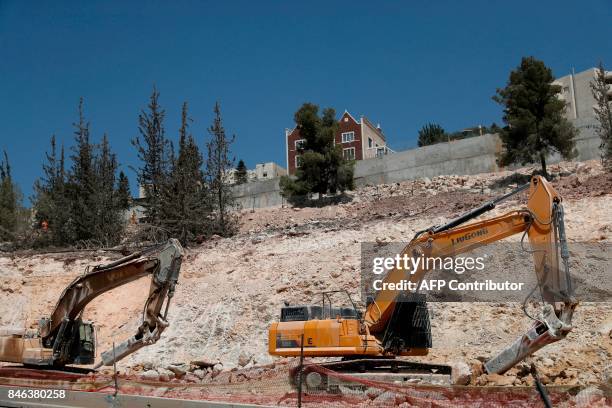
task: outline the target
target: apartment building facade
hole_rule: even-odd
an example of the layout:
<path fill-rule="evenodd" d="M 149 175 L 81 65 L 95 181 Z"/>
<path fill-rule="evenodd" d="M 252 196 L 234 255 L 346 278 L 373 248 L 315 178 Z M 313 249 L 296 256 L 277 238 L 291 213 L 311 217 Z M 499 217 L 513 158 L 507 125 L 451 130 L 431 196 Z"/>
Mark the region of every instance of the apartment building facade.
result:
<path fill-rule="evenodd" d="M 275 179 L 287 174 L 287 170 L 274 162 L 267 162 L 265 163 L 257 163 L 255 169 L 247 169 L 247 181 L 250 182 L 268 180 Z M 236 174 L 238 169 L 232 168 L 228 170 L 226 177 L 227 184 L 235 184 L 237 180 Z"/>
<path fill-rule="evenodd" d="M 561 86 L 561 92 L 559 97 L 566 102 L 566 117 L 570 120 L 595 118 L 595 110 L 596 102 L 591 92 L 590 83 L 595 79 L 598 72 L 598 68 L 592 68 L 578 73 L 572 73 L 557 79 L 552 83 Z M 606 71 L 606 79 L 608 84 L 608 98 L 612 102 L 612 71 Z"/>
<path fill-rule="evenodd" d="M 375 126 L 363 115 L 358 121 L 346 110 L 338 120 L 338 129 L 335 136 L 334 143 L 342 148 L 343 157 L 348 160 L 361 160 L 379 157 L 391 152 L 387 145 L 385 136 L 379 126 Z M 293 175 L 301 165 L 301 151 L 304 141 L 300 134 L 299 128 L 285 129 L 286 149 L 286 156 L 287 170 L 288 174 Z"/>

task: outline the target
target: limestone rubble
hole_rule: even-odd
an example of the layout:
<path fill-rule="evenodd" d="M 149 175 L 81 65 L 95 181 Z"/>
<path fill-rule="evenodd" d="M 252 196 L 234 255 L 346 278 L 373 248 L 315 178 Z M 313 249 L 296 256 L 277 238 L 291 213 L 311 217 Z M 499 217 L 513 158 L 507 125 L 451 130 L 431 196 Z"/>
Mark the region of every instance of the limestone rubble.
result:
<path fill-rule="evenodd" d="M 267 328 L 277 318 L 284 300 L 294 303 L 312 303 L 319 291 L 344 288 L 359 298 L 360 242 L 409 241 L 415 231 L 448 220 L 492 197 L 508 192 L 527 179 L 533 168 L 524 168 L 517 171 L 469 176 L 445 176 L 385 185 L 367 186 L 348 193 L 351 201 L 322 208 L 275 208 L 241 212 L 241 232 L 233 238 L 216 238 L 188 250 L 169 318 L 171 324 L 157 344 L 143 349 L 120 363 L 121 368 L 148 378 L 158 378 L 186 371 L 193 381 L 207 381 L 223 370 L 241 367 L 248 369 L 275 361 L 267 353 Z M 488 375 L 478 371 L 479 361 L 505 346 L 528 327 L 530 322 L 517 304 L 491 303 L 432 303 L 433 350 L 422 361 L 441 363 L 457 362 L 463 369 L 461 382 L 477 385 L 531 385 L 532 380 L 523 363 L 502 376 Z M 49 313 L 63 288 L 88 265 L 108 261 L 108 253 L 32 254 L 15 253 L 0 255 L 0 326 L 32 326 L 36 319 Z M 586 385 L 610 381 L 612 344 L 612 303 L 581 303 L 575 315 L 575 328 L 568 338 L 539 351 L 534 358 L 544 382 L 549 384 Z M 595 161 L 581 163 L 561 163 L 549 167 L 555 178 L 553 184 L 564 197 L 568 240 L 608 244 L 612 237 L 612 177 Z M 148 283 L 143 280 L 119 288 L 95 300 L 86 310 L 85 317 L 98 323 L 98 350 L 106 350 L 113 341 L 120 342 L 137 327 Z M 513 199 L 500 205 L 493 215 L 521 206 L 521 202 Z M 578 262 L 605 263 L 610 259 L 578 259 Z M 208 362 L 198 366 L 193 361 Z"/>

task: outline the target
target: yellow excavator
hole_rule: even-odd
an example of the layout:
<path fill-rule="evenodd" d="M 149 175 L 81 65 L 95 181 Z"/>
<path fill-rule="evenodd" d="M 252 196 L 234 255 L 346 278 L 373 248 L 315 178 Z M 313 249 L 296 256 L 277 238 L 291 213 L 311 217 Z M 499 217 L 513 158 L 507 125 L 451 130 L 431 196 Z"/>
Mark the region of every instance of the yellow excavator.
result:
<path fill-rule="evenodd" d="M 146 276 L 151 276 L 151 284 L 146 300 L 141 324 L 134 335 L 112 349 L 101 353 L 101 360 L 95 367 L 108 366 L 145 346 L 155 343 L 168 325 L 167 316 L 170 301 L 174 294 L 180 270 L 183 250 L 179 242 L 172 238 L 168 242 L 137 252 L 105 265 L 98 265 L 87 271 L 67 286 L 61 295 L 50 317 L 40 319 L 38 329 L 32 333 L 25 330 L 0 329 L 0 362 L 19 363 L 28 366 L 61 368 L 69 364 L 88 365 L 94 363 L 96 356 L 94 323 L 82 320 L 83 309 L 95 298 L 113 289 Z"/>
<path fill-rule="evenodd" d="M 414 257 L 452 257 L 516 234 L 527 234 L 530 244 L 538 283 L 543 301 L 540 312 L 531 328 L 507 348 L 486 362 L 484 366 L 488 373 L 503 373 L 523 359 L 546 345 L 565 338 L 572 328 L 571 321 L 574 310 L 578 303 L 574 296 L 569 270 L 569 253 L 566 240 L 562 199 L 549 182 L 540 176 L 533 176 L 530 182 L 447 223 L 418 232 L 401 253 Z M 381 290 L 367 300 L 365 312 L 358 310 L 354 303 L 347 307 L 333 307 L 327 293 L 323 294 L 322 305 L 287 305 L 282 308 L 280 321 L 272 323 L 269 329 L 269 354 L 277 356 L 338 357 L 343 359 L 324 363 L 325 367 L 338 371 L 363 372 L 377 372 L 388 370 L 395 373 L 412 368 L 426 366 L 394 358 L 398 356 L 426 355 L 431 347 L 431 334 L 429 316 L 423 294 L 391 289 L 394 285 L 384 285 L 408 281 L 416 283 L 417 288 L 428 271 L 424 262 L 417 269 L 409 273 L 404 269 L 393 268 L 384 278 Z M 465 223 L 495 208 L 497 204 L 511 196 L 528 189 L 527 207 L 489 219 Z M 429 365 L 436 373 L 451 374 L 448 366 Z M 320 383 L 320 376 L 316 376 L 315 383 Z"/>

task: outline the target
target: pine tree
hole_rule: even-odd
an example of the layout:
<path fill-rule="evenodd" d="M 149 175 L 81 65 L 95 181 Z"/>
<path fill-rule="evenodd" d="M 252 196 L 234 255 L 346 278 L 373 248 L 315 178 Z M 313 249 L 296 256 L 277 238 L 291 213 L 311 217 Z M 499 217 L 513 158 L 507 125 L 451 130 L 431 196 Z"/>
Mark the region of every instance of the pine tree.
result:
<path fill-rule="evenodd" d="M 600 136 L 601 141 L 600 145 L 602 162 L 607 169 L 612 169 L 612 114 L 611 101 L 608 93 L 611 85 L 607 82 L 605 69 L 601 60 L 595 73 L 596 77 L 590 84 L 592 94 L 596 101 L 597 106 L 595 108 L 596 117 L 599 123 L 596 133 Z"/>
<path fill-rule="evenodd" d="M 418 146 L 421 147 L 435 144 L 447 141 L 448 137 L 445 131 L 440 125 L 433 123 L 428 123 L 419 130 L 418 135 Z"/>
<path fill-rule="evenodd" d="M 95 228 L 97 224 L 98 208 L 96 189 L 98 180 L 96 176 L 95 161 L 95 147 L 90 140 L 90 125 L 84 117 L 84 99 L 80 98 L 78 110 L 78 122 L 73 123 L 74 129 L 75 144 L 72 149 L 73 153 L 71 157 L 72 163 L 68 187 L 68 192 L 71 208 L 71 214 L 74 224 L 75 240 L 89 240 L 96 239 Z"/>
<path fill-rule="evenodd" d="M 192 135 L 189 131 L 189 125 L 192 121 L 188 115 L 188 106 L 186 102 L 182 106 L 181 126 L 179 130 L 179 147 L 177 157 L 172 159 L 172 168 L 164 195 L 163 216 L 164 228 L 186 245 L 190 241 L 199 236 L 205 235 L 208 225 L 208 216 L 210 211 L 206 187 L 202 170 L 203 159 L 198 147 Z"/>
<path fill-rule="evenodd" d="M 74 242 L 76 238 L 72 208 L 68 194 L 67 176 L 65 167 L 64 148 L 61 146 L 59 157 L 57 156 L 56 139 L 54 134 L 50 140 L 51 150 L 45 154 L 46 161 L 43 165 L 43 177 L 37 180 L 34 185 L 33 205 L 35 216 L 36 228 L 43 230 L 43 224 L 47 225 L 48 231 L 46 231 L 38 243 L 42 245 L 53 244 L 59 246 Z"/>
<path fill-rule="evenodd" d="M 123 171 L 120 171 L 117 183 L 116 198 L 116 202 L 119 209 L 124 210 L 128 210 L 131 204 L 132 199 L 131 194 L 128 178 Z"/>
<path fill-rule="evenodd" d="M 113 245 L 120 240 L 124 224 L 121 209 L 116 199 L 117 193 L 115 188 L 117 163 L 116 156 L 112 153 L 106 134 L 99 146 L 92 144 L 90 137 L 90 124 L 85 120 L 82 97 L 78 109 L 78 121 L 74 123 L 75 144 L 72 148 L 70 171 L 66 171 L 63 146 L 58 158 L 55 135 L 51 137 L 51 152 L 46 154 L 46 161 L 43 165 L 43 177 L 35 182 L 33 202 L 34 206 L 36 225 L 40 232 L 37 245 L 55 244 L 59 246 L 70 245 L 83 241 L 95 242 L 100 245 Z"/>
<path fill-rule="evenodd" d="M 243 184 L 248 182 L 248 173 L 247 168 L 243 160 L 239 160 L 239 161 L 236 167 L 235 178 L 235 184 Z"/>
<path fill-rule="evenodd" d="M 168 180 L 170 164 L 170 144 L 165 135 L 164 122 L 165 112 L 159 104 L 159 93 L 154 86 L 146 112 L 144 109 L 139 116 L 139 130 L 140 136 L 133 139 L 132 144 L 136 147 L 138 156 L 142 163 L 142 167 L 138 171 L 138 181 L 145 193 L 143 204 L 148 222 L 156 226 L 161 225 L 162 201 L 162 193 Z"/>
<path fill-rule="evenodd" d="M 567 160 L 576 156 L 574 139 L 577 134 L 577 129 L 564 117 L 565 109 L 565 104 L 557 95 L 562 90 L 560 86 L 552 84 L 554 77 L 551 70 L 542 62 L 532 57 L 523 57 L 520 66 L 511 72 L 506 88 L 498 89 L 493 99 L 505 107 L 503 119 L 507 126 L 501 130 L 500 135 L 504 149 L 498 158 L 498 165 L 504 166 L 514 163 L 526 164 L 540 161 L 543 175 L 547 178 L 546 156 L 556 151 Z"/>
<path fill-rule="evenodd" d="M 214 216 L 213 232 L 223 236 L 228 236 L 234 234 L 237 228 L 237 217 L 231 213 L 235 206 L 235 202 L 227 178 L 228 171 L 233 165 L 233 159 L 230 159 L 230 145 L 236 140 L 234 135 L 230 140 L 227 137 L 223 126 L 219 102 L 216 102 L 214 109 L 214 117 L 213 122 L 208 131 L 211 136 L 211 140 L 207 144 L 208 155 L 206 162 L 206 176 L 208 183 Z"/>
<path fill-rule="evenodd" d="M 301 165 L 297 170 L 295 179 L 285 176 L 281 178 L 280 183 L 282 195 L 294 203 L 308 201 L 308 196 L 312 193 L 317 193 L 320 199 L 324 194 L 335 194 L 353 188 L 353 162 L 345 160 L 342 155 L 341 147 L 333 143 L 337 128 L 337 123 L 335 119 L 335 111 L 330 108 L 325 109 L 320 117 L 318 105 L 306 103 L 295 113 L 294 119 L 302 137 L 305 141 L 300 153 L 301 159 Z"/>
<path fill-rule="evenodd" d="M 16 237 L 20 214 L 20 209 L 21 195 L 17 187 L 13 181 L 8 156 L 6 151 L 4 151 L 4 156 L 0 163 L 0 241 L 14 241 Z"/>
<path fill-rule="evenodd" d="M 104 134 L 98 153 L 95 158 L 95 176 L 96 180 L 94 197 L 96 218 L 92 227 L 94 233 L 93 238 L 107 246 L 113 245 L 119 242 L 121 237 L 124 225 L 123 218 L 123 211 L 117 199 L 116 184 L 116 171 L 118 166 L 116 156 L 111 150 L 106 133 Z"/>

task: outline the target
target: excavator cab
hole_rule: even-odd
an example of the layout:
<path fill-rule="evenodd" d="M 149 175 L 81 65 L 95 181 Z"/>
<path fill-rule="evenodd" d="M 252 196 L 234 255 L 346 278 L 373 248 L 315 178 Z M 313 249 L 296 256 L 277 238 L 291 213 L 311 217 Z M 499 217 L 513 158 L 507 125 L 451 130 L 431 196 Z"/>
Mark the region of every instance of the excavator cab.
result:
<path fill-rule="evenodd" d="M 89 322 L 84 322 L 79 320 L 75 322 L 76 329 L 78 329 L 78 337 L 74 340 L 72 353 L 74 357 L 74 364 L 93 364 L 95 359 L 95 332 L 93 323 Z"/>

